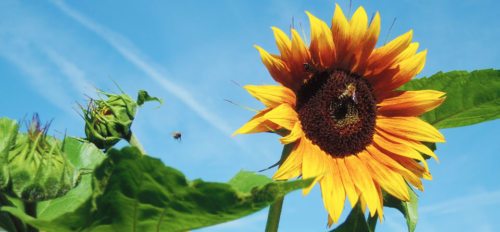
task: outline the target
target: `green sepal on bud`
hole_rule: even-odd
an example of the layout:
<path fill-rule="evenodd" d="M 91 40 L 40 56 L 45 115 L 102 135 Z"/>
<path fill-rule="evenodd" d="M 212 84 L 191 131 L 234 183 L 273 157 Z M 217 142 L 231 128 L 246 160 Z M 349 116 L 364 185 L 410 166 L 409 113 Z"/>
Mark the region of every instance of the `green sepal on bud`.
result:
<path fill-rule="evenodd" d="M 85 133 L 88 141 L 94 143 L 99 149 L 109 149 L 122 139 L 129 140 L 132 134 L 131 127 L 138 107 L 148 101 L 157 101 L 161 103 L 163 102 L 158 98 L 152 97 L 144 90 L 140 90 L 137 98 L 137 102 L 125 93 L 115 94 L 99 91 L 98 93 L 106 99 L 90 99 L 87 109 L 81 108 L 83 112 L 83 117 L 85 121 Z"/>
<path fill-rule="evenodd" d="M 0 141 L 0 190 L 4 189 L 7 187 L 9 180 L 9 172 L 8 168 L 9 152 L 11 148 L 15 143 L 17 134 L 19 128 L 18 124 L 14 121 L 6 118 L 0 118 L 0 134 L 1 132 Z"/>
<path fill-rule="evenodd" d="M 47 200 L 62 196 L 75 187 L 79 175 L 72 164 L 68 161 L 63 150 L 63 143 L 55 138 L 47 135 L 49 123 L 42 127 L 38 117 L 35 113 L 32 121 L 28 126 L 28 130 L 27 134 L 14 132 L 15 140 L 10 146 L 7 154 L 8 178 L 7 192 L 27 202 L 33 202 Z"/>

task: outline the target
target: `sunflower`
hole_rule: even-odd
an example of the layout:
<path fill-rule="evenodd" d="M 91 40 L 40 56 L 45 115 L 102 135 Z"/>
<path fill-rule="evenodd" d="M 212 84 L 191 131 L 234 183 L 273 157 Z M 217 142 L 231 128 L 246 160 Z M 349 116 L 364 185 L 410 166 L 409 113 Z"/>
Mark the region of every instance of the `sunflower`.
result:
<path fill-rule="evenodd" d="M 315 184 L 319 182 L 325 207 L 329 215 L 329 225 L 339 220 L 347 198 L 352 208 L 359 202 L 364 210 L 368 209 L 371 216 L 383 217 L 383 205 L 382 190 L 404 201 L 409 201 L 408 183 L 423 192 L 422 179 L 432 179 L 424 155 L 437 159 L 436 154 L 421 142 L 445 142 L 443 135 L 431 125 L 417 118 L 422 114 L 435 108 L 443 102 L 445 93 L 432 90 L 402 91 L 397 89 L 410 80 L 423 69 L 427 51 L 417 52 L 419 44 L 412 41 L 412 30 L 375 49 L 380 30 L 381 19 L 377 11 L 370 23 L 363 7 L 357 9 L 349 21 L 337 3 L 331 27 L 307 11 L 310 22 L 311 40 L 308 48 L 296 29 L 291 29 L 291 39 L 280 29 L 272 27 L 280 55 L 273 55 L 256 45 L 263 62 L 272 76 L 280 85 L 268 85 L 260 86 L 248 85 L 243 88 L 266 106 L 234 133 L 279 132 L 281 144 L 290 144 L 293 148 L 272 178 L 279 180 L 285 180 L 298 177 L 314 179 L 314 184 L 304 190 L 304 194 L 308 193 Z"/>

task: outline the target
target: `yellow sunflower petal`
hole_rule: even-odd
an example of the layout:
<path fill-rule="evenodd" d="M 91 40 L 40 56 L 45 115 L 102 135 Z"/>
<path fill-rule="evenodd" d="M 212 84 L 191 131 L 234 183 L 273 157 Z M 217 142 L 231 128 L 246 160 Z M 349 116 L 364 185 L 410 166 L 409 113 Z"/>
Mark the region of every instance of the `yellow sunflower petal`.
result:
<path fill-rule="evenodd" d="M 261 111 L 245 124 L 233 133 L 233 137 L 234 136 L 238 134 L 246 134 L 262 132 L 274 131 L 280 128 L 279 127 L 279 126 L 274 123 L 271 122 L 264 118 L 263 117 L 265 114 L 272 110 L 272 108 L 268 108 L 266 109 Z"/>
<path fill-rule="evenodd" d="M 336 48 L 336 57 L 339 57 L 336 62 L 340 62 L 340 57 L 345 57 L 345 51 L 347 50 L 349 43 L 350 28 L 349 23 L 346 18 L 340 6 L 337 3 L 336 5 L 334 13 L 332 20 L 332 24 L 331 28 L 333 40 Z"/>
<path fill-rule="evenodd" d="M 279 82 L 283 85 L 294 89 L 298 87 L 296 82 L 292 80 L 291 71 L 284 61 L 271 55 L 265 50 L 259 46 L 255 45 L 255 47 L 259 52 L 261 56 L 262 61 L 275 81 Z"/>
<path fill-rule="evenodd" d="M 359 195 L 356 190 L 354 183 L 351 177 L 350 172 L 347 168 L 345 163 L 344 158 L 335 158 L 334 161 L 336 161 L 340 176 L 347 196 L 350 203 L 351 207 L 354 207 L 358 201 L 359 197 Z"/>
<path fill-rule="evenodd" d="M 296 98 L 295 93 L 287 87 L 274 85 L 264 85 L 260 86 L 252 85 L 247 85 L 243 87 L 254 97 L 268 107 L 275 107 L 283 103 L 286 103 L 292 106 L 295 106 Z"/>
<path fill-rule="evenodd" d="M 423 90 L 419 91 L 396 91 L 393 95 L 385 99 L 377 105 L 379 107 L 377 111 L 382 115 L 387 116 L 419 116 L 424 113 L 434 109 L 444 102 L 445 98 L 443 96 L 446 94 L 443 92 L 432 90 Z"/>
<path fill-rule="evenodd" d="M 432 176 L 426 167 L 422 165 L 413 159 L 394 155 L 389 154 L 390 157 L 400 163 L 403 166 L 420 177 L 421 177 L 428 180 L 432 180 Z"/>
<path fill-rule="evenodd" d="M 357 155 L 365 164 L 371 172 L 376 183 L 378 183 L 385 191 L 401 200 L 405 201 L 409 200 L 409 196 L 408 189 L 406 183 L 401 175 L 393 171 L 387 167 L 381 164 L 370 156 L 369 152 L 363 152 Z"/>
<path fill-rule="evenodd" d="M 364 42 L 364 44 L 359 57 L 358 58 L 357 66 L 353 68 L 355 73 L 361 74 L 361 75 L 365 73 L 366 66 L 368 61 L 368 57 L 370 56 L 373 51 L 378 40 L 379 35 L 380 31 L 380 27 L 381 21 L 379 12 L 377 12 L 374 16 L 366 34 L 366 38 Z"/>
<path fill-rule="evenodd" d="M 403 138 L 419 141 L 432 142 L 445 142 L 444 136 L 436 129 L 431 125 L 416 117 L 388 117 L 378 116 L 376 120 L 378 127 L 386 132 L 390 132 L 398 137 Z"/>
<path fill-rule="evenodd" d="M 350 43 L 349 52 L 353 54 L 357 59 L 359 58 L 364 47 L 365 38 L 367 33 L 368 25 L 368 18 L 366 12 L 363 7 L 359 7 L 355 12 L 352 17 L 351 21 L 349 22 L 350 26 Z M 348 65 L 355 65 L 360 60 L 356 60 L 356 62 Z"/>
<path fill-rule="evenodd" d="M 328 212 L 333 222 L 337 223 L 342 213 L 344 207 L 346 195 L 343 183 L 342 182 L 341 175 L 339 169 L 335 160 L 331 159 L 329 163 L 329 170 L 324 180 L 329 182 L 331 186 L 330 194 L 330 198 L 328 202 L 325 201 L 325 207 L 328 203 Z M 322 194 L 325 195 L 325 193 Z"/>
<path fill-rule="evenodd" d="M 290 105 L 286 104 L 282 104 L 274 108 L 262 116 L 264 118 L 288 130 L 292 130 L 292 129 L 295 124 L 299 120 L 298 117 L 297 113 Z"/>
<path fill-rule="evenodd" d="M 398 37 L 387 44 L 379 48 L 376 48 L 370 56 L 368 66 L 367 75 L 373 75 L 379 73 L 388 67 L 390 67 L 394 62 L 396 57 L 406 49 L 409 45 L 412 39 L 413 33 L 411 29 L 410 31 Z"/>
<path fill-rule="evenodd" d="M 309 51 L 306 46 L 299 34 L 295 29 L 292 29 L 292 39 L 291 56 L 291 60 L 289 61 L 291 72 L 295 82 L 301 85 L 306 77 L 307 79 L 308 75 L 304 67 L 304 63 L 311 63 L 310 60 L 311 60 Z"/>
<path fill-rule="evenodd" d="M 286 61 L 290 60 L 291 56 L 291 49 L 292 43 L 289 37 L 280 29 L 276 27 L 272 27 L 274 34 L 277 46 L 281 54 L 281 58 Z"/>
<path fill-rule="evenodd" d="M 374 88 L 376 92 L 384 92 L 389 93 L 389 91 L 393 90 L 401 86 L 409 81 L 419 73 L 423 68 L 425 64 L 426 58 L 427 50 L 423 50 L 425 51 L 420 52 L 413 56 L 403 61 L 398 64 L 398 70 L 397 74 L 389 78 L 382 80 L 375 84 Z"/>
<path fill-rule="evenodd" d="M 334 63 L 335 59 L 335 48 L 332 36 L 330 29 L 325 22 L 319 19 L 310 13 L 306 11 L 310 21 L 311 26 L 311 41 L 310 48 L 312 59 L 321 65 L 324 69 L 329 68 Z"/>
<path fill-rule="evenodd" d="M 281 138 L 280 139 L 281 143 L 284 144 L 288 144 L 294 142 L 304 136 L 304 133 L 301 126 L 300 122 L 296 122 L 289 134 Z"/>
<path fill-rule="evenodd" d="M 392 142 L 381 136 L 375 133 L 373 137 L 373 143 L 386 150 L 396 155 L 397 155 L 414 159 L 421 161 L 422 161 L 426 160 L 421 156 L 421 154 L 409 146 L 403 144 Z"/>
<path fill-rule="evenodd" d="M 319 180 L 324 176 L 327 171 L 327 164 L 330 157 L 323 152 L 319 148 L 306 138 L 304 137 L 301 141 L 303 140 L 305 148 L 303 158 L 302 175 L 303 179 L 316 178 L 315 182 Z M 312 187 L 311 185 L 309 188 L 304 188 L 303 191 L 304 195 L 308 194 Z"/>
<path fill-rule="evenodd" d="M 418 141 L 415 141 L 401 138 L 384 131 L 377 127 L 376 128 L 376 133 L 389 140 L 395 142 L 405 144 L 420 152 L 433 158 L 437 161 L 439 161 L 438 157 L 437 156 L 433 151 L 423 144 Z"/>
<path fill-rule="evenodd" d="M 407 181 L 418 189 L 422 191 L 423 191 L 423 186 L 419 176 L 409 170 L 396 161 L 374 146 L 370 145 L 366 147 L 366 149 L 371 156 L 380 163 L 390 168 L 396 172 L 401 174 Z"/>
<path fill-rule="evenodd" d="M 281 165 L 273 176 L 273 179 L 278 180 L 286 180 L 297 177 L 301 174 L 302 165 L 304 152 L 305 150 L 304 143 L 299 140 L 295 143 L 293 148 L 289 155 L 286 159 Z"/>
<path fill-rule="evenodd" d="M 362 194 L 361 196 L 366 202 L 370 210 L 370 214 L 372 217 L 380 206 L 378 192 L 375 188 L 371 174 L 364 164 L 362 163 L 356 155 L 352 155 L 344 158 L 347 167 L 356 186 Z"/>

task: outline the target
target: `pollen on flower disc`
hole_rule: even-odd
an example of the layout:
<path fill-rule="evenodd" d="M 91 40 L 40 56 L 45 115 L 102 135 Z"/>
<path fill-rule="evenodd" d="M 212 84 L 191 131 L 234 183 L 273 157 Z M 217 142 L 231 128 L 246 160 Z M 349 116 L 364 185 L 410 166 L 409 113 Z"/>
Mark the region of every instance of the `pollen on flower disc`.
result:
<path fill-rule="evenodd" d="M 302 87 L 297 91 L 297 101 L 296 108 L 306 137 L 323 150 L 332 156 L 339 157 L 356 154 L 361 151 L 372 142 L 374 131 L 376 115 L 376 102 L 369 82 L 365 79 L 357 75 L 341 70 L 325 71 L 314 73 L 310 79 L 304 83 Z"/>

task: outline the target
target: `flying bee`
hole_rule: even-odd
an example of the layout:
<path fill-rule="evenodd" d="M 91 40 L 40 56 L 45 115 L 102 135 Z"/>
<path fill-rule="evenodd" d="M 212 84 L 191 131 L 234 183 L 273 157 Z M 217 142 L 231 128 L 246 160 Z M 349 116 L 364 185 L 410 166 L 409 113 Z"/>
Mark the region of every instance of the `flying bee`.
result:
<path fill-rule="evenodd" d="M 339 96 L 339 98 L 350 97 L 353 101 L 353 102 L 357 104 L 358 103 L 356 93 L 356 88 L 355 84 L 351 83 L 349 83 L 346 87 L 346 88 L 343 93 Z"/>
<path fill-rule="evenodd" d="M 171 133 L 173 139 L 180 141 L 182 140 L 182 136 L 181 132 L 177 131 L 173 132 L 172 131 L 172 135 Z"/>

